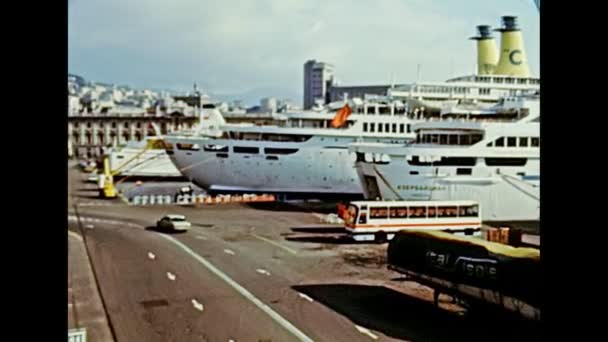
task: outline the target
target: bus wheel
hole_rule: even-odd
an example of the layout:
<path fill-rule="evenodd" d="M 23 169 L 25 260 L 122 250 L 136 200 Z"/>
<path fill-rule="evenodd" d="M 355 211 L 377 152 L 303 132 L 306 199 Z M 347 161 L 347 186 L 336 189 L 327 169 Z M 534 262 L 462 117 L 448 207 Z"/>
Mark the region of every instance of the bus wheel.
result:
<path fill-rule="evenodd" d="M 387 234 L 383 231 L 379 231 L 375 233 L 375 241 L 379 243 L 384 243 L 388 241 L 387 236 Z"/>

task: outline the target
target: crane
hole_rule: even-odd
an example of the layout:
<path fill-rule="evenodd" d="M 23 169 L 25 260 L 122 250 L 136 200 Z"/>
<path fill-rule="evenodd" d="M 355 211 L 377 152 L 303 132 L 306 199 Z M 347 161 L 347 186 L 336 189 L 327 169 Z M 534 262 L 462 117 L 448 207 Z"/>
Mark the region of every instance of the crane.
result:
<path fill-rule="evenodd" d="M 119 173 L 121 169 L 125 168 L 131 161 L 136 159 L 150 149 L 164 148 L 164 141 L 158 128 L 154 123 L 152 125 L 156 133 L 156 137 L 149 138 L 146 145 L 142 150 L 122 164 L 122 165 L 113 170 L 110 168 L 109 157 L 107 154 L 103 156 L 103 173 L 99 177 L 98 189 L 99 188 L 101 197 L 106 198 L 117 198 L 117 193 L 113 179 L 113 177 Z M 141 164 L 151 158 L 149 158 L 139 163 Z"/>

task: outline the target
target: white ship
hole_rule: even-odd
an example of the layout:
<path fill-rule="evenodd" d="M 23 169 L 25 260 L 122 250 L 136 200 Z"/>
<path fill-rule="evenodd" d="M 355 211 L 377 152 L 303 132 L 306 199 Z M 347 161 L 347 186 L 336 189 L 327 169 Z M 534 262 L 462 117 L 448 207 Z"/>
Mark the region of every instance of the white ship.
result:
<path fill-rule="evenodd" d="M 165 150 L 163 140 L 157 137 L 147 137 L 141 141 L 129 141 L 126 145 L 121 147 L 111 148 L 108 153 L 111 170 L 117 172 L 117 176 L 140 177 L 181 178 L 181 174 L 171 161 Z"/>
<path fill-rule="evenodd" d="M 343 103 L 330 104 L 327 110 L 319 112 L 312 111 L 284 114 L 285 118 L 279 125 L 227 124 L 221 127 L 222 134 L 221 138 L 211 138 L 197 134 L 178 134 L 165 136 L 171 159 L 187 178 L 210 193 L 270 193 L 293 198 L 359 198 L 363 196 L 363 190 L 357 178 L 353 160 L 347 150 L 348 144 L 358 141 L 368 141 L 392 143 L 404 143 L 414 138 L 410 126 L 413 120 L 406 114 L 403 102 L 386 101 L 363 102 L 359 99 L 351 99 L 348 107 Z M 353 112 L 344 117 L 338 128 L 331 127 L 337 117 L 346 113 L 347 107 Z"/>
<path fill-rule="evenodd" d="M 501 45 L 500 50 L 496 49 L 495 41 L 490 32 L 490 26 L 484 25 L 477 26 L 478 35 L 471 38 L 477 42 L 478 60 L 478 74 L 456 77 L 443 82 L 418 82 L 411 84 L 395 86 L 388 91 L 389 96 L 406 102 L 410 108 L 417 109 L 424 108 L 427 113 L 437 113 L 445 107 L 468 103 L 475 104 L 481 108 L 486 109 L 496 104 L 502 98 L 509 96 L 519 96 L 537 93 L 540 89 L 540 79 L 531 76 L 526 59 L 522 34 L 517 24 L 517 18 L 513 16 L 502 16 L 502 27 L 496 31 L 501 32 Z"/>
<path fill-rule="evenodd" d="M 528 97 L 506 98 L 494 112 L 474 115 L 468 114 L 455 114 L 441 120 L 431 120 L 416 124 L 412 128 L 416 134 L 416 141 L 407 145 L 357 143 L 350 146 L 349 151 L 356 153 L 356 168 L 367 198 L 389 200 L 471 200 L 479 202 L 483 208 L 483 220 L 500 222 L 539 221 L 540 189 L 540 114 L 539 96 Z"/>
<path fill-rule="evenodd" d="M 117 176 L 134 177 L 171 178 L 183 178 L 182 174 L 170 159 L 166 148 L 164 139 L 160 136 L 160 132 L 156 126 L 153 126 L 158 136 L 152 137 L 147 137 L 141 141 L 130 141 L 124 146 L 109 149 L 109 153 L 110 168 Z M 198 124 L 195 128 L 188 130 L 184 130 L 179 134 L 195 134 L 201 137 L 212 137 L 220 135 L 219 126 L 226 123 L 225 122 L 220 112 L 205 113 L 204 109 L 213 105 L 207 104 L 203 104 L 203 112 L 199 115 L 200 119 Z"/>

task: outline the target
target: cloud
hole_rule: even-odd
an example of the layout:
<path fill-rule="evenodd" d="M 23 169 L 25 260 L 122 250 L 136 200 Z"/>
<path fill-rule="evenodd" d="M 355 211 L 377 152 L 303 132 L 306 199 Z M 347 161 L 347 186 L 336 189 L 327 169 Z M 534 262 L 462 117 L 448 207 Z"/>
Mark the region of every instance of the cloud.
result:
<path fill-rule="evenodd" d="M 328 0 L 181 0 L 171 1 L 149 0 L 71 1 L 69 8 L 69 70 L 90 79 L 144 86 L 189 88 L 194 81 L 212 91 L 245 92 L 258 88 L 285 88 L 290 93 L 301 92 L 303 63 L 312 58 L 335 64 L 337 77 L 347 84 L 373 84 L 389 82 L 389 75 L 394 74 L 399 83 L 415 80 L 417 64 L 422 64 L 421 77 L 426 80 L 443 80 L 455 74 L 471 73 L 475 68 L 475 45 L 466 39 L 474 34 L 475 24 L 486 23 L 498 26 L 500 15 L 513 13 L 496 1 L 471 0 L 456 8 L 453 1 L 390 0 L 374 1 Z M 525 32 L 528 58 L 534 71 L 538 69 L 538 17 L 533 4 L 515 3 L 513 11 L 524 13 L 520 19 Z"/>

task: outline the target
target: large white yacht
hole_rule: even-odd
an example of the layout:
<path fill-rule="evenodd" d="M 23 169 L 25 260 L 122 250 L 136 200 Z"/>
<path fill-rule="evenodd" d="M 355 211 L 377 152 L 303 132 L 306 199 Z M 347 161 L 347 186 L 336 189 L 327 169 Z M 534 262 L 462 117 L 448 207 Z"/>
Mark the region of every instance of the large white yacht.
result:
<path fill-rule="evenodd" d="M 412 129 L 416 134 L 416 141 L 408 144 L 356 143 L 349 146 L 349 151 L 356 153 L 356 168 L 367 198 L 389 200 L 473 200 L 481 203 L 483 220 L 504 222 L 539 221 L 540 181 L 540 116 L 539 95 L 525 97 L 506 98 L 490 113 L 464 114 L 458 113 L 443 117 L 439 120 L 430 120 L 413 125 Z"/>
<path fill-rule="evenodd" d="M 181 133 L 165 136 L 168 152 L 173 162 L 189 180 L 211 193 L 271 193 L 291 198 L 362 198 L 363 192 L 354 167 L 354 161 L 347 152 L 348 144 L 358 141 L 367 141 L 393 143 L 404 143 L 414 138 L 411 128 L 412 120 L 406 113 L 404 104 L 386 99 L 364 101 L 355 98 L 347 101 L 349 106 L 341 102 L 332 104 L 320 112 L 310 111 L 284 114 L 286 118 L 277 125 L 227 124 L 221 126 L 222 135 L 218 139 L 198 134 L 185 134 Z M 332 123 L 347 107 L 350 113 L 337 128 L 332 127 Z"/>

